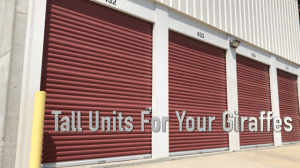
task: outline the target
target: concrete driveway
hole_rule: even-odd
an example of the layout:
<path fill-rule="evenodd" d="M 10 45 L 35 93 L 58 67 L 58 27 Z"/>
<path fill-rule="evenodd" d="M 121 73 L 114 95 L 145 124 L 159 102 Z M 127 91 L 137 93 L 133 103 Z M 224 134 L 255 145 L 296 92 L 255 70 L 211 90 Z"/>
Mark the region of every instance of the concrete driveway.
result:
<path fill-rule="evenodd" d="M 186 168 L 196 168 L 200 167 L 211 168 L 218 168 L 222 167 L 239 168 L 241 167 L 246 168 L 258 168 L 262 167 L 264 168 L 285 167 L 289 167 L 300 168 L 300 144 L 295 145 L 291 145 L 279 147 L 268 147 L 256 149 L 247 149 L 237 152 L 223 153 L 203 155 L 202 156 L 189 158 L 170 161 L 151 163 L 141 165 L 127 166 L 123 168 Z"/>
<path fill-rule="evenodd" d="M 295 144 L 285 145 L 278 147 L 263 147 L 257 148 L 243 149 L 237 152 L 223 152 L 211 153 L 192 155 L 173 157 L 166 159 L 155 160 L 149 159 L 139 160 L 135 161 L 119 162 L 102 164 L 85 166 L 75 167 L 78 168 L 95 168 L 110 167 L 133 168 L 197 168 L 201 167 L 208 168 L 228 168 L 226 167 L 235 168 L 276 168 L 281 167 L 296 168 L 300 168 L 300 143 Z"/>

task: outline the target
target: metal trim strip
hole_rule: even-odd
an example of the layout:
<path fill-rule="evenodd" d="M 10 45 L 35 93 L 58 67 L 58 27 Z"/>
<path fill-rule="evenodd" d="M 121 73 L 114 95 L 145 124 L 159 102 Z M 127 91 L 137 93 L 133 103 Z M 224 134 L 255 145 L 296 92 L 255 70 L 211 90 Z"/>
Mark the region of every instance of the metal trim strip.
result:
<path fill-rule="evenodd" d="M 223 151 L 228 151 L 229 149 L 229 147 L 224 147 L 226 148 L 217 148 L 213 149 L 197 150 L 191 151 L 177 152 L 173 152 L 169 154 L 170 157 L 175 156 L 187 155 L 198 154 L 209 153 Z"/>
<path fill-rule="evenodd" d="M 293 142 L 283 142 L 282 145 L 284 145 L 295 144 L 300 143 L 300 141 L 295 141 Z"/>
<path fill-rule="evenodd" d="M 274 146 L 274 143 L 268 143 L 270 144 L 265 144 L 251 145 L 241 146 L 240 149 L 245 149 L 252 148 L 263 147 L 270 146 Z"/>
<path fill-rule="evenodd" d="M 77 161 L 70 161 L 66 162 L 50 163 L 43 164 L 42 163 L 41 168 L 49 168 L 58 167 L 75 166 L 89 165 L 94 164 L 103 164 L 113 162 L 127 161 L 132 160 L 144 159 L 151 158 L 152 156 L 151 154 L 147 154 L 145 155 L 137 155 L 133 156 L 117 157 L 110 158 L 98 159 L 85 160 Z"/>

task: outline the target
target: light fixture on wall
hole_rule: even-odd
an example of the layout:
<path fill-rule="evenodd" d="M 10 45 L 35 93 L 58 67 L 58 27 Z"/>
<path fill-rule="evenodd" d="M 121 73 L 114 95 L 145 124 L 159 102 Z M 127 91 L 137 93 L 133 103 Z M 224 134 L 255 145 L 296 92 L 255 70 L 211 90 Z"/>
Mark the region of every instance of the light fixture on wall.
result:
<path fill-rule="evenodd" d="M 236 40 L 230 40 L 230 46 L 234 48 L 235 48 L 239 47 L 240 43 L 240 41 Z"/>

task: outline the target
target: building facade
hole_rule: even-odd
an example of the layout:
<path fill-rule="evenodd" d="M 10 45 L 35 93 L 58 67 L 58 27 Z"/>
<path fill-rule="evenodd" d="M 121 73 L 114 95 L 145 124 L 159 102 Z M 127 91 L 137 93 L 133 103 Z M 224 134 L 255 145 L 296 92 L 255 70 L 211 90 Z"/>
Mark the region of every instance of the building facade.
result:
<path fill-rule="evenodd" d="M 5 12 L 2 19 L 7 25 L 1 27 L 1 81 L 1 112 L 1 167 L 28 167 L 29 161 L 34 99 L 35 91 L 45 91 L 47 95 L 46 100 L 42 162 L 42 167 L 53 166 L 58 167 L 105 163 L 125 160 L 151 158 L 156 159 L 182 155 L 221 151 L 234 151 L 246 148 L 265 146 L 279 146 L 285 143 L 292 143 L 300 141 L 299 101 L 300 47 L 300 34 L 298 1 L 294 0 L 256 0 L 252 1 L 242 0 L 102 0 L 31 0 L 24 2 L 17 0 L 4 3 Z M 261 111 L 273 111 L 273 117 L 283 118 L 287 116 L 292 118 L 293 131 L 289 132 L 266 131 L 267 122 L 264 122 L 264 131 L 250 132 L 246 127 L 250 121 L 244 120 L 245 130 L 226 132 L 222 129 L 222 114 L 228 110 L 233 117 L 252 116 L 259 117 Z M 145 112 L 145 119 L 150 120 L 154 116 L 163 121 L 163 117 L 169 117 L 166 127 L 156 132 L 151 131 L 151 122 L 141 127 L 141 111 Z M 70 117 L 71 131 L 55 131 L 55 117 L 51 111 L 61 111 L 59 126 L 65 121 L 64 116 Z M 99 111 L 100 119 L 100 127 L 94 133 L 89 130 L 89 111 Z M 185 115 L 181 133 L 178 123 L 178 115 Z M 130 124 L 124 120 L 127 116 L 131 116 L 133 131 L 128 131 Z M 119 115 L 124 115 L 123 126 L 116 125 Z M 106 127 L 100 117 L 106 117 L 110 125 Z M 200 116 L 202 129 L 197 127 Z M 212 132 L 207 128 L 212 121 Z M 81 122 L 82 132 L 77 124 Z"/>

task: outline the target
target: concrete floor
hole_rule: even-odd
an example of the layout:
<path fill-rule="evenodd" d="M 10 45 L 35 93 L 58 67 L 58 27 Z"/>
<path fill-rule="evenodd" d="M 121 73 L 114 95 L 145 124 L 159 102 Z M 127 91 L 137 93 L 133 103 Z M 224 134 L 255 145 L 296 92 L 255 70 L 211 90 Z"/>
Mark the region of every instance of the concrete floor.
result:
<path fill-rule="evenodd" d="M 237 152 L 223 153 L 196 157 L 184 159 L 170 161 L 151 163 L 138 165 L 128 166 L 122 168 L 184 168 L 182 167 L 193 168 L 203 167 L 208 168 L 218 168 L 222 167 L 239 168 L 241 167 L 246 168 L 270 168 L 279 167 L 300 168 L 300 144 L 296 145 L 291 145 L 279 147 L 268 147 L 257 149 L 247 149 Z"/>
<path fill-rule="evenodd" d="M 197 168 L 201 167 L 208 168 L 228 168 L 226 167 L 235 168 L 280 168 L 287 168 L 300 168 L 300 143 L 295 144 L 284 145 L 279 147 L 263 147 L 257 148 L 243 149 L 237 152 L 228 152 L 230 151 L 223 152 L 207 153 L 203 154 L 189 155 L 173 157 L 162 159 L 155 160 L 151 159 L 137 160 L 130 161 L 109 163 L 93 165 L 77 166 L 72 168 L 100 168 L 109 167 L 132 168 Z"/>

